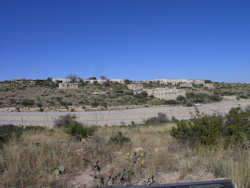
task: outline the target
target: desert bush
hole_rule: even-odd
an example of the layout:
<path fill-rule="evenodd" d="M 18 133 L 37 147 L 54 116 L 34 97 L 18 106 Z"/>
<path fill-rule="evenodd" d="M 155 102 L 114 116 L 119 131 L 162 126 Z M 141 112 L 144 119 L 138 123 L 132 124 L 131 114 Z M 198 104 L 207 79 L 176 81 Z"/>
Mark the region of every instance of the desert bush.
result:
<path fill-rule="evenodd" d="M 97 129 L 95 126 L 86 126 L 75 120 L 76 116 L 68 114 L 64 116 L 62 116 L 57 120 L 55 122 L 55 127 L 60 128 L 61 128 L 67 133 L 73 136 L 77 136 L 82 138 L 86 138 L 93 135 L 94 133 Z"/>
<path fill-rule="evenodd" d="M 68 101 L 60 101 L 60 105 L 63 106 L 65 106 L 67 109 L 67 107 L 72 105 L 72 102 Z"/>
<path fill-rule="evenodd" d="M 174 100 L 165 100 L 165 104 L 170 105 L 177 105 L 178 103 L 178 101 Z"/>
<path fill-rule="evenodd" d="M 226 116 L 226 120 L 224 125 L 225 127 L 226 144 L 242 144 L 246 143 L 247 145 L 249 144 L 245 142 L 249 142 L 250 145 L 250 113 L 244 111 L 239 108 L 232 108 L 228 114 Z"/>
<path fill-rule="evenodd" d="M 11 98 L 9 99 L 10 103 L 11 104 L 16 104 L 17 100 L 15 98 Z"/>
<path fill-rule="evenodd" d="M 124 82 L 126 85 L 129 84 L 133 83 L 132 82 L 131 80 L 125 79 Z"/>
<path fill-rule="evenodd" d="M 177 103 L 178 102 L 184 104 L 186 103 L 186 98 L 184 96 L 180 95 L 176 98 Z"/>
<path fill-rule="evenodd" d="M 27 126 L 25 127 L 21 126 L 7 125 L 3 125 L 1 126 L 0 127 L 0 148 L 4 147 L 3 146 L 3 144 L 5 144 L 11 139 L 15 139 L 20 138 L 20 137 L 24 132 L 31 131 L 35 132 L 37 131 L 39 132 L 44 130 L 45 128 L 37 126 Z"/>
<path fill-rule="evenodd" d="M 224 117 L 217 115 L 207 116 L 203 116 L 199 114 L 192 119 L 188 120 L 184 120 L 177 122 L 177 127 L 173 127 L 170 134 L 182 142 L 187 142 L 191 144 L 197 143 L 207 145 L 216 145 L 223 142 L 224 146 L 248 144 L 250 137 L 250 120 L 249 122 L 250 113 L 245 112 L 238 108 L 232 108 L 228 114 Z"/>
<path fill-rule="evenodd" d="M 18 127 L 13 125 L 2 125 L 4 126 L 0 126 L 0 149 L 3 145 L 3 144 L 8 142 L 11 137 L 20 137 L 20 136 L 22 133 L 22 127 Z"/>
<path fill-rule="evenodd" d="M 204 116 L 204 117 L 192 119 L 193 120 L 184 120 L 177 122 L 177 127 L 173 127 L 170 134 L 179 140 L 184 143 L 188 142 L 189 144 L 199 143 L 207 145 L 211 145 L 219 143 L 223 135 L 223 128 L 224 130 L 223 122 L 222 118 L 218 116 Z"/>
<path fill-rule="evenodd" d="M 97 128 L 93 126 L 92 127 L 88 126 L 86 126 L 79 124 L 75 124 L 71 125 L 72 126 L 66 128 L 65 131 L 67 133 L 73 136 L 80 136 L 82 138 L 86 138 L 93 135 Z"/>
<path fill-rule="evenodd" d="M 75 121 L 76 116 L 68 114 L 64 116 L 60 116 L 55 122 L 55 126 L 58 128 L 65 128 L 71 125 L 72 124 L 77 123 L 79 123 Z"/>
<path fill-rule="evenodd" d="M 212 81 L 210 80 L 204 80 L 205 83 L 212 83 Z"/>
<path fill-rule="evenodd" d="M 131 142 L 130 138 L 123 135 L 122 132 L 119 131 L 118 134 L 115 135 L 110 138 L 108 142 L 110 144 L 119 145 L 120 147 L 124 145 L 125 144 L 131 143 Z"/>
<path fill-rule="evenodd" d="M 215 94 L 211 95 L 204 93 L 196 93 L 190 92 L 192 93 L 186 93 L 187 102 L 188 101 L 192 103 L 202 103 L 217 102 L 222 100 L 222 97 L 218 95 Z"/>
<path fill-rule="evenodd" d="M 21 103 L 22 105 L 28 107 L 29 106 L 33 106 L 35 103 L 35 101 L 31 99 L 24 99 Z"/>
<path fill-rule="evenodd" d="M 167 118 L 166 114 L 162 113 L 158 113 L 156 117 L 153 117 L 146 120 L 145 123 L 147 125 L 153 125 L 167 123 L 169 122 L 168 116 Z"/>
<path fill-rule="evenodd" d="M 91 102 L 91 107 L 98 107 L 100 105 L 98 101 L 97 100 L 93 100 L 95 101 Z"/>

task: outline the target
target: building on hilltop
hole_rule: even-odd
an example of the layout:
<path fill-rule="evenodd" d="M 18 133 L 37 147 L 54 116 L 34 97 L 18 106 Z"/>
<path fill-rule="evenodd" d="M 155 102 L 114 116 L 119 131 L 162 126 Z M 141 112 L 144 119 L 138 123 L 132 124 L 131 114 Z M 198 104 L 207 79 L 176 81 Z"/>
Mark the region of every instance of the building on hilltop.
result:
<path fill-rule="evenodd" d="M 170 83 L 176 85 L 181 83 L 192 84 L 198 84 L 196 85 L 201 84 L 205 84 L 205 81 L 203 80 L 196 80 L 180 79 L 154 79 L 156 80 L 152 80 L 152 82 L 158 82 L 162 84 L 168 84 Z M 149 80 L 148 82 L 150 82 Z"/>
<path fill-rule="evenodd" d="M 105 79 L 83 79 L 83 82 L 92 84 L 96 83 L 101 84 L 107 83 L 109 81 Z"/>
<path fill-rule="evenodd" d="M 180 83 L 179 87 L 182 88 L 192 88 L 193 86 L 193 84 L 191 83 Z"/>
<path fill-rule="evenodd" d="M 26 81 L 26 79 L 22 78 L 18 79 L 12 79 L 12 82 L 18 83 L 22 83 Z"/>
<path fill-rule="evenodd" d="M 137 84 L 139 83 L 135 84 L 128 84 L 127 87 L 131 90 L 135 90 L 133 91 L 138 90 L 142 90 L 143 89 L 143 85 L 141 84 Z"/>
<path fill-rule="evenodd" d="M 175 99 L 179 96 L 185 96 L 186 93 L 185 90 L 181 89 L 171 88 L 173 89 L 165 88 L 157 88 L 153 89 L 144 89 L 144 90 L 149 96 L 151 95 L 155 97 L 160 99 L 171 100 L 177 100 Z"/>
<path fill-rule="evenodd" d="M 203 86 L 209 89 L 214 89 L 214 85 L 211 83 L 207 83 Z"/>
<path fill-rule="evenodd" d="M 69 83 L 72 81 L 70 79 L 66 78 L 54 78 L 51 80 L 55 83 L 58 83 L 56 82 L 61 83 Z"/>
<path fill-rule="evenodd" d="M 73 83 L 66 82 L 62 83 L 59 83 L 59 89 L 78 89 L 78 83 Z"/>
<path fill-rule="evenodd" d="M 123 84 L 125 83 L 124 79 L 110 79 L 111 82 Z"/>

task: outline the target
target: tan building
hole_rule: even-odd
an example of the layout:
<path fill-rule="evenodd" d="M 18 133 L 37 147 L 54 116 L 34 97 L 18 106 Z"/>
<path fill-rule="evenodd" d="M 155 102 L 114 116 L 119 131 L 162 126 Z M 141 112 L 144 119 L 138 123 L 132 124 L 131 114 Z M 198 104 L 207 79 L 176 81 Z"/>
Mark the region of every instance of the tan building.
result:
<path fill-rule="evenodd" d="M 193 84 L 191 83 L 180 83 L 179 87 L 184 88 L 192 88 L 193 86 Z"/>
<path fill-rule="evenodd" d="M 151 81 L 155 82 L 160 82 L 162 84 L 168 84 L 170 83 L 176 85 L 182 83 L 186 83 L 195 84 L 199 85 L 197 84 L 205 84 L 205 81 L 203 80 L 196 80 L 180 79 L 158 79 L 154 80 Z"/>
<path fill-rule="evenodd" d="M 127 87 L 131 90 L 135 90 L 133 91 L 138 90 L 142 90 L 143 89 L 143 85 L 141 84 L 128 84 Z"/>
<path fill-rule="evenodd" d="M 203 86 L 209 89 L 214 89 L 214 85 L 211 83 L 207 83 Z"/>
<path fill-rule="evenodd" d="M 51 80 L 56 83 L 56 82 L 61 83 L 69 83 L 71 80 L 67 78 L 55 78 Z"/>
<path fill-rule="evenodd" d="M 104 84 L 105 83 L 109 81 L 107 80 L 103 79 L 105 80 L 101 79 L 83 79 L 83 82 L 92 84 L 96 83 L 100 84 Z"/>
<path fill-rule="evenodd" d="M 110 79 L 111 82 L 123 84 L 125 83 L 124 79 Z"/>
<path fill-rule="evenodd" d="M 67 83 L 59 83 L 59 89 L 78 89 L 78 83 L 69 83 L 65 82 Z"/>
<path fill-rule="evenodd" d="M 171 89 L 167 88 L 156 88 L 154 89 L 144 89 L 144 90 L 148 95 L 152 95 L 157 98 L 161 99 L 170 100 L 176 100 L 176 99 L 179 95 L 184 96 L 186 95 L 185 90 L 181 89 L 177 89 L 175 88 Z"/>

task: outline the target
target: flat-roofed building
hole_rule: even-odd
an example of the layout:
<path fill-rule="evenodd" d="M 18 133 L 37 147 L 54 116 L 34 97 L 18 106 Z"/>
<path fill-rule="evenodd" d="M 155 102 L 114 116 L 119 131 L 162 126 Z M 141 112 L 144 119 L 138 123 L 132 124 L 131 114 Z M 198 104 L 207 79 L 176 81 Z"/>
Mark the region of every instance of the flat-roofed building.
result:
<path fill-rule="evenodd" d="M 69 83 L 65 82 L 67 83 L 59 83 L 59 89 L 78 89 L 78 83 Z"/>
<path fill-rule="evenodd" d="M 181 89 L 171 88 L 172 89 L 168 88 L 157 88 L 153 89 L 144 89 L 145 92 L 149 95 L 151 95 L 155 97 L 160 99 L 171 100 L 177 100 L 175 99 L 179 96 L 185 96 L 186 93 L 185 90 Z"/>

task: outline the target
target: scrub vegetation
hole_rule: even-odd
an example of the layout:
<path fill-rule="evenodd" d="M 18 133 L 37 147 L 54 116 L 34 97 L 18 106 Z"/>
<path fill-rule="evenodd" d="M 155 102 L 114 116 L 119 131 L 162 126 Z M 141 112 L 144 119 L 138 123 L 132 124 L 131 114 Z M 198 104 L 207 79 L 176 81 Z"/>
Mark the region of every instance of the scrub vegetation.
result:
<path fill-rule="evenodd" d="M 167 183 L 212 179 L 217 178 L 230 178 L 236 183 L 238 188 L 249 188 L 250 184 L 250 115 L 249 108 L 244 109 L 234 108 L 226 116 L 204 116 L 198 112 L 193 119 L 181 121 L 176 120 L 170 121 L 165 115 L 161 114 L 144 124 L 138 125 L 134 123 L 126 126 L 101 127 L 95 128 L 81 124 L 75 121 L 74 117 L 69 115 L 62 117 L 54 123 L 57 125 L 53 128 L 26 127 L 2 126 L 0 138 L 2 145 L 0 152 L 0 187 L 78 187 L 83 186 L 90 187 L 94 186 L 138 184 Z"/>
<path fill-rule="evenodd" d="M 221 101 L 224 96 L 234 96 L 238 99 L 246 99 L 250 98 L 250 84 L 220 83 L 213 83 L 213 88 L 208 88 L 201 85 L 194 85 L 190 88 L 181 87 L 181 85 L 163 84 L 156 82 L 143 83 L 143 88 L 147 89 L 160 88 L 171 88 L 175 87 L 178 89 L 184 89 L 186 92 L 186 96 L 180 96 L 175 100 L 169 100 L 159 99 L 152 96 L 148 96 L 145 91 L 135 92 L 127 87 L 127 84 L 131 84 L 132 82 L 128 80 L 124 84 L 111 82 L 107 81 L 106 83 L 100 84 L 96 82 L 92 83 L 86 83 L 82 81 L 78 82 L 79 88 L 77 89 L 58 89 L 58 83 L 54 83 L 51 78 L 44 80 L 23 80 L 19 82 L 12 82 L 10 81 L 0 82 L 0 108 L 14 108 L 15 111 L 19 111 L 24 108 L 27 110 L 32 109 L 36 111 L 54 111 L 60 109 L 66 109 L 67 111 L 84 110 L 92 110 L 96 109 L 101 110 L 115 107 L 119 108 L 120 107 L 133 108 L 137 106 L 166 105 L 181 105 L 192 106 L 197 103 L 208 103 Z"/>

